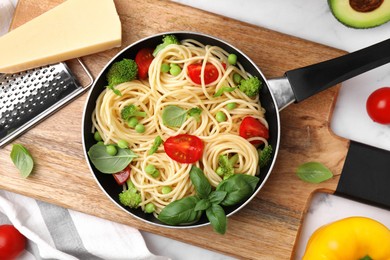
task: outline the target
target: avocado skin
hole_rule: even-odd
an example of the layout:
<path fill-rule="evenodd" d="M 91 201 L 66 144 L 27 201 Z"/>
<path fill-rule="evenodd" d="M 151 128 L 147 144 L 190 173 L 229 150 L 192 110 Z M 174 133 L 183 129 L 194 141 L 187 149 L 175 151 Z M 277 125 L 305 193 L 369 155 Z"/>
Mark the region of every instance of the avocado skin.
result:
<path fill-rule="evenodd" d="M 384 0 L 381 6 L 379 6 L 376 10 L 369 12 L 365 13 L 361 13 L 356 11 L 351 8 L 349 4 L 349 0 L 328 0 L 328 4 L 333 15 L 338 21 L 347 27 L 355 29 L 367 29 L 377 27 L 386 23 L 390 21 L 390 0 Z M 361 20 L 357 20 L 350 17 L 357 17 Z"/>

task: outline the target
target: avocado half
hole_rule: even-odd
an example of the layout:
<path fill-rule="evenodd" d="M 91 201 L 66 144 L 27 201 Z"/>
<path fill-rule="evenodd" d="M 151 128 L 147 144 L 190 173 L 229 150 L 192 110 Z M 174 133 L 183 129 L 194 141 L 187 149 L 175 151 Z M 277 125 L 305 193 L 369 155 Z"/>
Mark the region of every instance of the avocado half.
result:
<path fill-rule="evenodd" d="M 384 0 L 380 1 L 372 0 L 328 0 L 328 3 L 333 14 L 338 21 L 349 27 L 360 29 L 370 28 L 378 26 L 384 24 L 390 20 L 390 0 Z M 351 6 L 354 5 L 355 9 Z"/>

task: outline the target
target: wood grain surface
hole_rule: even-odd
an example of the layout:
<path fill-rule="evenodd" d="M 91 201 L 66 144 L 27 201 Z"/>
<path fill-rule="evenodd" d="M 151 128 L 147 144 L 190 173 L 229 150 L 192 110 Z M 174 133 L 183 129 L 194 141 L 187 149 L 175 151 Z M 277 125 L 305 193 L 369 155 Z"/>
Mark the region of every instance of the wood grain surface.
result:
<path fill-rule="evenodd" d="M 96 216 L 129 225 L 136 228 L 168 237 L 242 259 L 289 259 L 290 257 L 308 197 L 313 190 L 320 188 L 335 190 L 348 148 L 349 141 L 333 135 L 329 127 L 329 121 L 339 86 L 327 90 L 298 104 L 292 104 L 281 112 L 281 143 L 276 165 L 264 187 L 246 207 L 228 219 L 228 232 L 224 236 L 214 233 L 209 226 L 194 229 L 180 230 L 157 227 L 139 221 L 115 206 L 100 189 L 88 169 L 82 147 L 81 127 L 83 110 L 87 94 L 81 96 L 33 128 L 4 148 L 0 150 L 0 188 Z M 123 40 L 122 47 L 82 58 L 95 77 L 96 77 L 106 62 L 125 46 L 147 36 L 166 31 L 183 30 L 195 31 L 211 34 L 231 43 L 246 53 L 260 67 L 267 78 L 282 76 L 285 71 L 340 56 L 345 52 L 199 10 L 167 1 L 149 0 L 140 1 L 114 0 L 122 22 Z M 12 26 L 14 28 L 37 16 L 62 2 L 62 0 L 19 0 Z M 329 181 L 319 184 L 310 184 L 299 180 L 295 173 L 296 168 L 301 164 L 310 161 L 322 162 L 331 169 L 335 177 Z M 21 143 L 29 149 L 35 160 L 34 173 L 26 180 L 20 177 L 9 156 L 12 143 Z"/>

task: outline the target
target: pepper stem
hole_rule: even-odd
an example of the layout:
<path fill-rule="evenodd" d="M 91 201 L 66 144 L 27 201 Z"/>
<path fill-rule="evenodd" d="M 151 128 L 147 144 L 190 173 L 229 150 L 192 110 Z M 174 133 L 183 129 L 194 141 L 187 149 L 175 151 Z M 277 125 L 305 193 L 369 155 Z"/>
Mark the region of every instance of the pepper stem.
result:
<path fill-rule="evenodd" d="M 361 260 L 374 260 L 368 255 L 364 256 L 365 257 L 358 259 Z"/>

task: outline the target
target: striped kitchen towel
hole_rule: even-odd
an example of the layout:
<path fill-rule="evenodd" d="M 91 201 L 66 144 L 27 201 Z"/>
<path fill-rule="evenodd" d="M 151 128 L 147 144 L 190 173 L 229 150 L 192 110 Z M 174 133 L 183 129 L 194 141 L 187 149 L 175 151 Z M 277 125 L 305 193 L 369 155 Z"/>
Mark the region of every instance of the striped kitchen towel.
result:
<path fill-rule="evenodd" d="M 5 191 L 0 191 L 0 224 L 13 224 L 28 240 L 26 249 L 17 260 L 48 259 L 69 260 L 73 259 L 90 260 L 123 260 L 127 259 L 154 260 L 167 260 L 167 257 L 153 255 L 148 249 L 142 236 L 138 230 L 125 225 L 109 221 L 40 201 L 21 195 Z"/>

